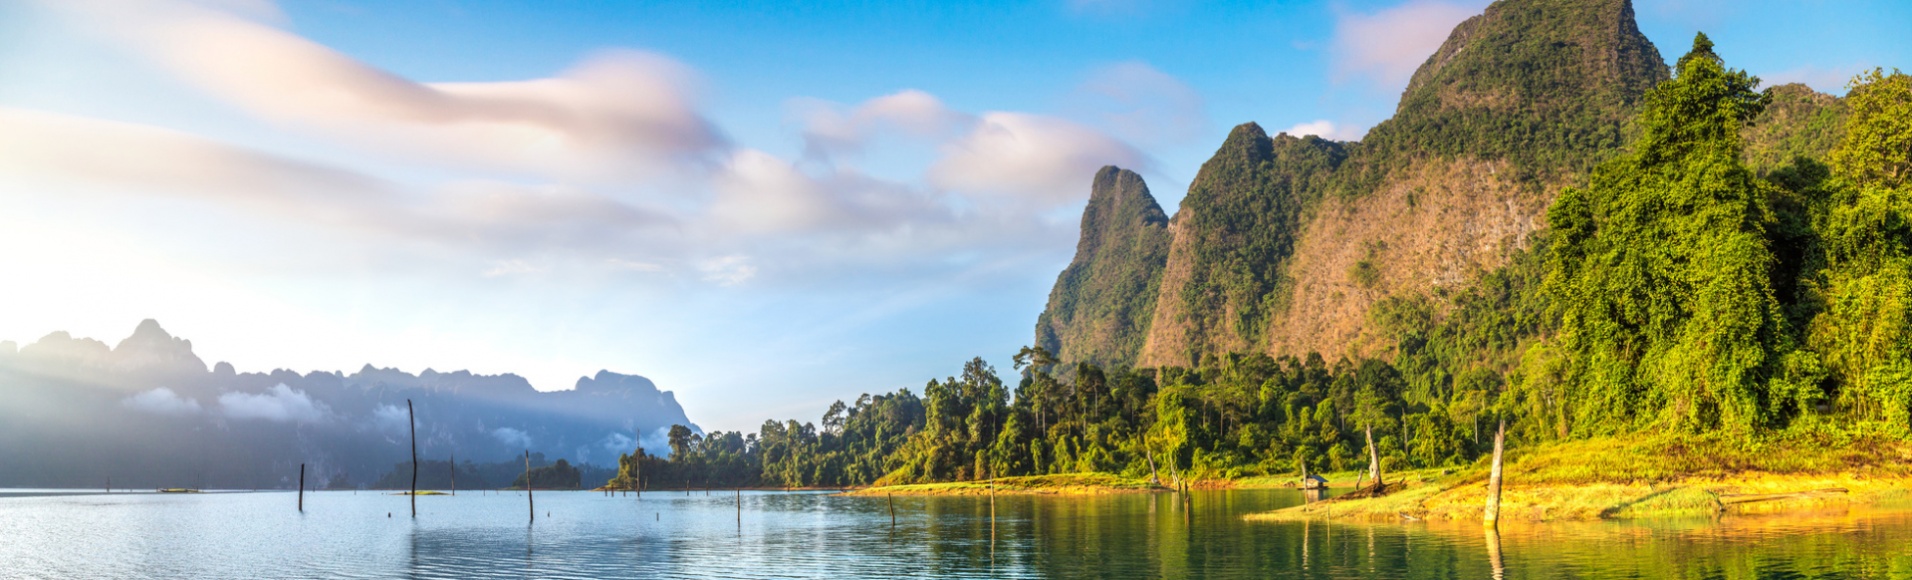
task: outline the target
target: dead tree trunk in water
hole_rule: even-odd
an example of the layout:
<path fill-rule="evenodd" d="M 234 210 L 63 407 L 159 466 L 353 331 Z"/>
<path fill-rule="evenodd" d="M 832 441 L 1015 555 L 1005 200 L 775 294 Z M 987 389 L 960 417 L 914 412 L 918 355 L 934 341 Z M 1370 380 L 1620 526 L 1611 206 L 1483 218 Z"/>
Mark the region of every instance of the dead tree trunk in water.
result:
<path fill-rule="evenodd" d="M 1378 453 L 1378 449 L 1375 445 L 1372 435 L 1372 425 L 1368 424 L 1365 428 L 1365 436 L 1370 455 L 1370 464 L 1369 477 L 1372 481 L 1372 486 L 1378 489 L 1382 487 L 1383 483 L 1382 476 L 1382 469 Z"/>
<path fill-rule="evenodd" d="M 1151 478 L 1150 483 L 1153 485 L 1160 485 L 1159 475 L 1157 471 L 1156 465 L 1152 458 L 1152 451 L 1145 447 L 1145 456 L 1151 469 Z"/>
<path fill-rule="evenodd" d="M 530 472 L 531 471 L 528 450 L 526 450 L 524 455 L 526 468 L 525 473 L 525 488 L 527 497 L 530 520 L 535 522 L 535 503 L 532 494 L 533 487 Z"/>
<path fill-rule="evenodd" d="M 298 502 L 298 511 L 303 514 L 303 494 L 305 487 L 305 479 L 306 465 L 302 463 L 301 467 L 299 483 Z"/>
<path fill-rule="evenodd" d="M 1488 485 L 1488 492 L 1484 514 L 1484 523 L 1491 527 L 1497 527 L 1498 516 L 1502 483 L 1502 463 L 1505 433 L 1504 419 L 1499 422 L 1495 436 L 1493 456 Z"/>
<path fill-rule="evenodd" d="M 412 517 L 416 519 L 416 508 L 418 465 L 416 439 L 415 416 L 412 401 L 408 398 L 408 418 L 411 440 L 412 471 L 411 494 L 411 503 Z"/>

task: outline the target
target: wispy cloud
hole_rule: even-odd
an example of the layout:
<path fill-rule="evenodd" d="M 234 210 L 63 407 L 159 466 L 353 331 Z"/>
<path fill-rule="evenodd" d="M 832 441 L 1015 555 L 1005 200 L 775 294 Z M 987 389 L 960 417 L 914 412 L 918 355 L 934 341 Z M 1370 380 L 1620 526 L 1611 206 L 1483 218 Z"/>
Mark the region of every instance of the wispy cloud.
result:
<path fill-rule="evenodd" d="M 892 132 L 909 137 L 929 139 L 946 138 L 975 122 L 974 117 L 948 108 L 935 96 L 923 91 L 911 89 L 871 99 L 852 107 L 811 99 L 802 99 L 793 103 L 801 122 L 806 157 L 822 160 L 844 153 L 859 153 L 878 137 Z"/>
<path fill-rule="evenodd" d="M 1138 170 L 1146 169 L 1146 156 L 1126 143 L 1086 126 L 1058 118 L 1012 112 L 992 112 L 983 115 L 974 130 L 961 138 L 944 146 L 944 156 L 928 171 L 931 182 L 939 187 L 984 193 L 1008 194 L 1039 202 L 1053 203 L 1081 198 L 1086 195 L 1085 178 L 1102 166 L 1115 165 Z"/>
<path fill-rule="evenodd" d="M 1095 70 L 1074 92 L 1071 102 L 1099 125 L 1109 128 L 1114 135 L 1132 143 L 1174 144 L 1187 142 L 1201 136 L 1209 125 L 1205 101 L 1198 92 L 1179 79 L 1139 60 L 1105 66 Z"/>
<path fill-rule="evenodd" d="M 1312 135 L 1326 139 L 1348 141 L 1361 139 L 1366 134 L 1366 129 L 1355 128 L 1337 124 L 1329 120 L 1322 119 L 1298 124 L 1281 131 L 1297 137 Z"/>
<path fill-rule="evenodd" d="M 705 260 L 698 265 L 698 269 L 704 274 L 704 279 L 722 286 L 735 286 L 743 283 L 754 277 L 757 272 L 757 267 L 751 263 L 751 259 L 747 256 L 739 255 L 732 255 L 713 258 Z"/>
<path fill-rule="evenodd" d="M 122 405 L 131 409 L 151 414 L 166 416 L 188 416 L 197 414 L 203 409 L 196 400 L 182 397 L 167 387 L 158 387 L 126 398 L 121 401 Z"/>
<path fill-rule="evenodd" d="M 591 57 L 553 77 L 501 82 L 423 83 L 375 68 L 283 29 L 235 13 L 186 2 L 160 0 L 148 2 L 95 2 L 58 4 L 126 42 L 205 91 L 263 117 L 362 146 L 463 166 L 511 167 L 583 178 L 614 179 L 676 171 L 724 148 L 726 140 L 696 108 L 697 78 L 688 68 L 662 55 L 637 51 L 609 51 Z"/>
<path fill-rule="evenodd" d="M 529 434 L 523 430 L 506 427 L 495 428 L 491 433 L 492 437 L 504 444 L 509 445 L 526 448 L 532 447 L 532 440 Z"/>
<path fill-rule="evenodd" d="M 1377 91 L 1392 93 L 1401 90 L 1418 67 L 1437 50 L 1453 28 L 1467 18 L 1480 12 L 1479 7 L 1483 2 L 1458 3 L 1435 0 L 1412 0 L 1405 3 L 1370 13 L 1342 11 L 1337 14 L 1332 45 L 1332 80 L 1337 83 L 1360 79 L 1372 83 Z"/>
<path fill-rule="evenodd" d="M 311 423 L 325 420 L 330 413 L 330 408 L 323 403 L 315 401 L 303 391 L 292 388 L 284 384 L 277 384 L 264 393 L 229 392 L 221 394 L 218 400 L 221 413 L 228 418 L 242 420 L 260 420 L 278 422 Z"/>

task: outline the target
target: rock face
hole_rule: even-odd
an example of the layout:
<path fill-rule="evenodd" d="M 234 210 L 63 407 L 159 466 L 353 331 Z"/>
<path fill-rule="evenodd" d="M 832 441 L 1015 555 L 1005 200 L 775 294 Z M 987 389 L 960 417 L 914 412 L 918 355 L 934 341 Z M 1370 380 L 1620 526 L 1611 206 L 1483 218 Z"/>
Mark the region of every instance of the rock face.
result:
<path fill-rule="evenodd" d="M 1037 325 L 1037 343 L 1064 360 L 1090 361 L 1106 365 L 1132 365 L 1148 328 L 1168 250 L 1168 219 L 1138 174 L 1111 166 L 1097 171 L 1081 224 L 1081 235 L 1075 258 L 1060 275 Z"/>
<path fill-rule="evenodd" d="M 1285 267 L 1296 250 L 1297 238 L 1309 210 L 1331 184 L 1330 179 L 1348 156 L 1344 145 L 1314 137 L 1297 138 L 1283 134 L 1271 138 L 1255 123 L 1236 126 L 1216 154 L 1200 169 L 1170 228 L 1174 235 L 1168 264 L 1139 364 L 1147 366 L 1192 365 L 1207 353 L 1242 352 L 1256 349 L 1269 316 L 1281 307 L 1279 292 L 1287 285 Z"/>
<path fill-rule="evenodd" d="M 1135 366 L 1196 366 L 1205 356 L 1252 351 L 1301 356 L 1315 351 L 1329 357 L 1374 353 L 1382 341 L 1366 339 L 1370 307 L 1388 297 L 1419 295 L 1444 308 L 1444 300 L 1531 246 L 1547 206 L 1564 185 L 1580 182 L 1594 164 L 1617 151 L 1628 138 L 1628 123 L 1646 90 L 1669 76 L 1655 47 L 1639 32 L 1629 0 L 1501 0 L 1459 26 L 1414 74 L 1393 118 L 1378 125 L 1358 144 L 1267 134 L 1253 123 L 1237 126 L 1201 170 L 1168 227 L 1171 239 Z M 1038 340 L 1070 361 L 1124 362 L 1127 339 L 1118 333 L 1057 332 L 1059 296 L 1074 279 L 1065 272 L 1038 327 Z M 1071 313 L 1108 308 L 1084 304 L 1078 292 Z M 1080 248 L 1071 270 L 1098 257 Z"/>

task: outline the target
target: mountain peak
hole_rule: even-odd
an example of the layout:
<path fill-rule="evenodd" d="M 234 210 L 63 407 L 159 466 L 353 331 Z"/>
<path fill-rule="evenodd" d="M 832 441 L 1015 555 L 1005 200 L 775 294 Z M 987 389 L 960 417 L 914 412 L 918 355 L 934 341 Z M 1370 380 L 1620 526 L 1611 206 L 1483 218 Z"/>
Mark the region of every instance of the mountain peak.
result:
<path fill-rule="evenodd" d="M 1417 69 L 1403 94 L 1394 117 L 1376 126 L 1363 142 L 1374 145 L 1366 163 L 1382 167 L 1397 159 L 1420 159 L 1431 153 L 1445 158 L 1506 159 L 1523 168 L 1538 170 L 1541 177 L 1590 169 L 1592 160 L 1622 144 L 1631 114 L 1647 90 L 1670 75 L 1656 47 L 1638 30 L 1630 0 L 1500 0 L 1456 27 L 1440 48 Z"/>
<path fill-rule="evenodd" d="M 1140 176 L 1130 171 L 1109 165 L 1096 173 L 1082 220 L 1076 255 L 1055 283 L 1048 304 L 1037 323 L 1036 342 L 1064 361 L 1094 361 L 1105 364 L 1130 364 L 1139 350 L 1167 254 L 1169 220 Z M 1259 133 L 1260 128 L 1250 124 L 1236 128 L 1237 133 Z"/>
<path fill-rule="evenodd" d="M 112 356 L 115 364 L 125 367 L 164 369 L 202 373 L 206 372 L 206 367 L 202 360 L 194 354 L 190 340 L 174 337 L 168 333 L 153 319 L 145 319 L 137 325 L 132 335 L 122 341 L 113 349 Z"/>
<path fill-rule="evenodd" d="M 1168 217 L 1151 194 L 1143 178 L 1132 171 L 1113 166 L 1107 166 L 1098 171 L 1092 184 L 1089 200 L 1082 219 L 1078 249 L 1078 258 L 1085 253 L 1094 253 L 1106 237 L 1117 236 L 1133 228 L 1151 226 L 1166 227 Z"/>

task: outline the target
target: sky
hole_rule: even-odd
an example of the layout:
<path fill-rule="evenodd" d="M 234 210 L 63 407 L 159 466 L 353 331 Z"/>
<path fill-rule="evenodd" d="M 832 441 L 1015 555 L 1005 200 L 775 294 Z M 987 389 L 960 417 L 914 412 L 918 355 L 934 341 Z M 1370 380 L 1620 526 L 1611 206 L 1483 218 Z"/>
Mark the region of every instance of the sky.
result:
<path fill-rule="evenodd" d="M 1236 123 L 1352 141 L 1389 116 L 1408 77 L 1456 24 L 1486 7 L 1480 0 L 1233 2 L 1062 0 L 1042 2 L 604 2 L 156 0 L 0 0 L 0 339 L 25 344 L 56 330 L 116 343 L 147 317 L 193 342 L 199 356 L 247 370 L 354 371 L 363 366 L 521 374 L 540 390 L 566 389 L 599 369 L 651 377 L 705 430 L 755 429 L 766 418 L 813 420 L 834 400 L 921 386 L 980 355 L 1006 376 L 1073 247 L 1093 171 L 1106 164 L 1137 170 L 1171 213 L 1198 168 Z M 1703 29 L 1730 66 L 1839 95 L 1850 76 L 1873 67 L 1912 67 L 1912 7 L 1903 2 L 1806 0 L 1637 0 L 1639 26 L 1670 60 Z"/>

